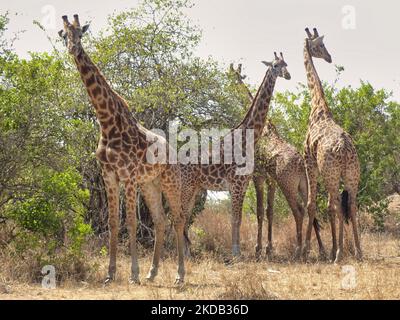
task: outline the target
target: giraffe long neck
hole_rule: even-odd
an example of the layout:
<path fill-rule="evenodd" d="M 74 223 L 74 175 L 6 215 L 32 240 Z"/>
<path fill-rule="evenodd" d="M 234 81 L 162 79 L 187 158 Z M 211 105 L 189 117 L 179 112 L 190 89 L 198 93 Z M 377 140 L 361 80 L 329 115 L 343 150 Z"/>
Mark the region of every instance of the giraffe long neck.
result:
<path fill-rule="evenodd" d="M 247 98 L 247 105 L 243 106 L 246 107 L 251 104 L 254 98 L 254 97 L 247 85 L 243 82 L 243 81 L 239 76 L 238 82 L 239 86 L 246 92 Z"/>
<path fill-rule="evenodd" d="M 118 126 L 119 131 L 122 131 L 122 127 L 126 125 L 128 121 L 132 127 L 137 124 L 136 119 L 132 116 L 124 99 L 117 94 L 110 86 L 103 75 L 82 48 L 80 53 L 74 57 L 75 62 L 80 73 L 82 81 L 83 81 L 96 112 L 96 116 L 99 122 L 102 132 L 108 132 L 110 128 L 116 125 Z"/>
<path fill-rule="evenodd" d="M 255 144 L 258 140 L 262 134 L 265 122 L 266 116 L 268 112 L 270 103 L 274 89 L 277 77 L 272 71 L 270 67 L 267 71 L 262 83 L 257 92 L 256 95 L 252 101 L 252 103 L 243 120 L 236 128 L 250 129 L 254 129 L 254 138 Z"/>
<path fill-rule="evenodd" d="M 320 79 L 316 70 L 310 50 L 309 42 L 306 38 L 304 48 L 304 62 L 307 75 L 307 80 L 309 89 L 311 93 L 311 107 L 310 120 L 316 120 L 320 118 L 332 117 L 332 114 L 327 104 L 323 88 Z"/>
<path fill-rule="evenodd" d="M 263 132 L 263 137 L 267 137 L 270 140 L 276 141 L 277 142 L 282 140 L 282 138 L 279 134 L 277 130 L 273 125 L 269 119 L 268 119 Z"/>

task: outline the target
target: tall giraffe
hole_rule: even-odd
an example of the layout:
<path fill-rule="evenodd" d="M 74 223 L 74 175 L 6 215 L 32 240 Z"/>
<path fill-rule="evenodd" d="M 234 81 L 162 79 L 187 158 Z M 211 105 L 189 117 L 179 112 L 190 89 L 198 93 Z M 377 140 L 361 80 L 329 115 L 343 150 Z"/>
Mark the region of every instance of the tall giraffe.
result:
<path fill-rule="evenodd" d="M 195 164 L 181 165 L 182 183 L 182 210 L 187 217 L 192 210 L 196 196 L 201 189 L 217 191 L 229 191 L 231 196 L 232 216 L 232 253 L 234 257 L 240 256 L 240 228 L 242 216 L 242 209 L 244 197 L 251 175 L 239 175 L 235 172 L 238 167 L 237 163 L 227 164 L 213 164 L 201 165 Z M 235 129 L 254 129 L 254 143 L 255 145 L 261 136 L 269 106 L 277 78 L 282 77 L 288 80 L 291 78 L 289 73 L 286 69 L 287 65 L 283 57 L 282 52 L 279 58 L 275 52 L 275 59 L 271 62 L 262 62 L 268 66 L 264 79 L 253 101 L 251 106 L 242 121 Z M 223 147 L 221 147 L 221 153 L 223 153 Z"/>
<path fill-rule="evenodd" d="M 295 259 L 300 258 L 302 245 L 302 235 L 303 219 L 305 211 L 304 209 L 307 202 L 307 180 L 303 158 L 296 148 L 282 138 L 273 124 L 268 118 L 261 138 L 256 147 L 255 166 L 253 177 L 253 182 L 256 190 L 258 231 L 256 250 L 256 257 L 259 258 L 261 254 L 262 244 L 262 230 L 264 214 L 264 185 L 266 184 L 268 188 L 267 195 L 267 205 L 266 214 L 268 222 L 268 243 L 266 249 L 267 256 L 270 257 L 273 250 L 272 237 L 273 207 L 276 188 L 276 184 L 279 186 L 288 203 L 296 222 L 296 228 L 297 246 L 295 252 Z M 247 85 L 242 81 L 246 78 L 241 73 L 242 67 L 240 63 L 236 71 L 231 64 L 230 71 L 234 76 L 236 84 L 245 92 L 248 99 L 246 107 L 253 101 L 253 95 Z M 319 225 L 316 218 L 314 221 L 314 227 L 319 246 L 321 257 L 325 257 L 325 252 L 319 232 Z M 301 197 L 302 203 L 299 200 Z"/>
<path fill-rule="evenodd" d="M 168 151 L 168 144 L 165 139 L 154 134 L 142 126 L 129 111 L 127 102 L 112 89 L 105 78 L 83 49 L 81 42 L 81 36 L 88 30 L 88 25 L 81 27 L 78 16 L 74 14 L 74 20 L 72 24 L 68 21 L 67 16 L 62 16 L 64 29 L 58 33 L 64 40 L 69 52 L 73 57 L 96 113 L 97 120 L 100 126 L 100 137 L 96 155 L 101 167 L 107 194 L 109 213 L 108 221 L 110 234 L 109 245 L 110 260 L 108 274 L 105 283 L 111 282 L 115 278 L 119 222 L 119 194 L 120 184 L 124 184 L 127 208 L 127 226 L 130 236 L 130 251 L 132 260 L 131 271 L 131 283 L 139 284 L 139 269 L 136 244 L 136 193 L 139 186 L 151 213 L 155 228 L 155 240 L 152 264 L 146 279 L 152 281 L 157 274 L 161 251 L 163 246 L 165 226 L 165 215 L 163 209 L 161 191 L 165 195 L 171 208 L 177 241 L 178 257 L 178 268 L 176 283 L 182 283 L 184 279 L 183 232 L 185 219 L 182 215 L 180 197 L 181 184 L 179 167 L 160 163 L 150 163 L 146 157 L 149 146 L 157 141 L 158 145 L 163 145 Z"/>
<path fill-rule="evenodd" d="M 356 246 L 356 258 L 361 259 L 362 255 L 357 226 L 357 205 L 356 201 L 360 177 L 360 167 L 357 154 L 351 136 L 335 123 L 333 116 L 327 104 L 321 82 L 314 65 L 313 58 L 321 58 L 331 64 L 332 59 L 323 42 L 323 36 L 319 36 L 318 31 L 314 27 L 314 35 L 306 28 L 307 37 L 304 44 L 304 62 L 307 75 L 308 85 L 311 95 L 311 110 L 305 144 L 305 159 L 308 182 L 308 201 L 307 206 L 309 217 L 303 258 L 307 259 L 310 248 L 311 231 L 316 211 L 317 182 L 318 174 L 322 176 L 328 195 L 328 210 L 330 217 L 332 236 L 332 247 L 331 258 L 337 263 L 341 261 L 343 254 L 344 216 L 350 218 L 352 223 L 354 238 Z M 337 249 L 336 226 L 336 214 L 339 218 L 339 249 Z M 345 186 L 340 200 L 339 188 L 341 180 Z"/>

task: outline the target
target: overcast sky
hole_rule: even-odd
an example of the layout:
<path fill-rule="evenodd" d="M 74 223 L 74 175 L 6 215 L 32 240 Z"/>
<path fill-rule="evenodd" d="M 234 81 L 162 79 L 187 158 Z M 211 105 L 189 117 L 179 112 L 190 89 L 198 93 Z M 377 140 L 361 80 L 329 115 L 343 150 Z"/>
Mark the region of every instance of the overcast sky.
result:
<path fill-rule="evenodd" d="M 259 61 L 272 59 L 273 51 L 283 51 L 292 77 L 291 81 L 279 80 L 276 90 L 294 89 L 298 83 L 306 80 L 303 62 L 302 49 L 305 36 L 304 30 L 305 26 L 318 27 L 320 34 L 325 34 L 325 43 L 332 56 L 335 64 L 343 65 L 346 69 L 338 85 L 357 85 L 360 79 L 367 80 L 379 89 L 383 87 L 393 91 L 395 98 L 400 100 L 400 39 L 398 34 L 400 29 L 400 2 L 391 0 L 374 1 L 370 0 L 274 0 L 194 0 L 195 6 L 187 11 L 188 16 L 203 29 L 203 39 L 196 53 L 202 57 L 212 56 L 227 65 L 231 62 L 242 62 L 250 83 L 257 86 L 262 80 L 265 68 Z M 119 12 L 137 5 L 138 0 L 29 0 L 0 0 L 2 11 L 9 10 L 11 14 L 10 32 L 26 30 L 15 45 L 18 53 L 26 57 L 28 51 L 45 51 L 51 49 L 44 33 L 31 23 L 34 19 L 43 22 L 48 13 L 54 11 L 56 24 L 47 31 L 52 37 L 62 26 L 61 15 L 79 13 L 82 21 L 91 20 L 91 29 L 94 33 L 105 27 L 107 16 L 115 11 Z M 330 65 L 322 61 L 317 61 L 317 68 L 322 79 L 331 83 L 335 78 L 334 64 Z"/>

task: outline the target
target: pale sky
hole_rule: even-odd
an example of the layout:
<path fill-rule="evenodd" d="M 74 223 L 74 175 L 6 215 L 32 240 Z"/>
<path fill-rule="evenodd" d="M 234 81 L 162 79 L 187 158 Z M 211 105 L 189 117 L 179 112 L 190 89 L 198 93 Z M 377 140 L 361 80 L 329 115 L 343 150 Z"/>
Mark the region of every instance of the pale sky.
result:
<path fill-rule="evenodd" d="M 302 49 L 305 36 L 304 28 L 316 26 L 325 37 L 325 43 L 332 56 L 334 64 L 342 65 L 346 68 L 338 85 L 357 85 L 360 79 L 367 80 L 377 87 L 392 90 L 396 99 L 400 100 L 400 43 L 398 35 L 400 28 L 400 2 L 391 0 L 374 1 L 370 0 L 242 0 L 194 0 L 195 6 L 187 11 L 188 16 L 203 30 L 203 39 L 196 53 L 202 57 L 210 56 L 227 65 L 231 62 L 242 62 L 247 79 L 253 85 L 258 86 L 262 79 L 266 68 L 259 61 L 272 59 L 274 51 L 283 51 L 292 77 L 291 81 L 280 79 L 275 90 L 294 89 L 298 83 L 306 80 L 303 62 Z M 17 31 L 26 30 L 15 45 L 18 53 L 24 57 L 28 51 L 43 51 L 50 50 L 50 45 L 44 33 L 31 22 L 35 19 L 41 22 L 49 11 L 54 10 L 55 21 L 54 26 L 49 28 L 48 35 L 56 37 L 56 33 L 62 26 L 61 15 L 78 13 L 82 21 L 91 20 L 91 29 L 94 34 L 105 27 L 107 16 L 115 11 L 119 12 L 137 5 L 138 0 L 68 0 L 15 0 L 11 1 L 0 0 L 2 11 L 9 10 L 11 14 L 10 34 Z M 318 60 L 317 67 L 321 79 L 332 83 L 335 78 L 334 66 Z M 354 11 L 355 20 L 350 17 Z"/>

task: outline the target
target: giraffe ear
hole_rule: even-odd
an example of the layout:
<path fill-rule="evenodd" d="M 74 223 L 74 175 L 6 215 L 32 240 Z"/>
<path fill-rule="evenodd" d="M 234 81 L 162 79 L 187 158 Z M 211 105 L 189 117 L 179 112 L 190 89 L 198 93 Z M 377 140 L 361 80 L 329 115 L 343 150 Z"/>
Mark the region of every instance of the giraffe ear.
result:
<path fill-rule="evenodd" d="M 58 33 L 58 34 L 61 38 L 65 38 L 66 34 L 65 34 L 64 30 L 60 30 Z"/>
<path fill-rule="evenodd" d="M 324 36 L 320 36 L 316 38 L 313 40 L 315 43 L 322 43 L 324 39 Z"/>
<path fill-rule="evenodd" d="M 90 25 L 88 24 L 87 24 L 83 26 L 82 29 L 82 34 L 83 34 L 88 30 Z"/>
<path fill-rule="evenodd" d="M 261 62 L 268 67 L 271 67 L 273 65 L 272 62 L 262 61 Z"/>

